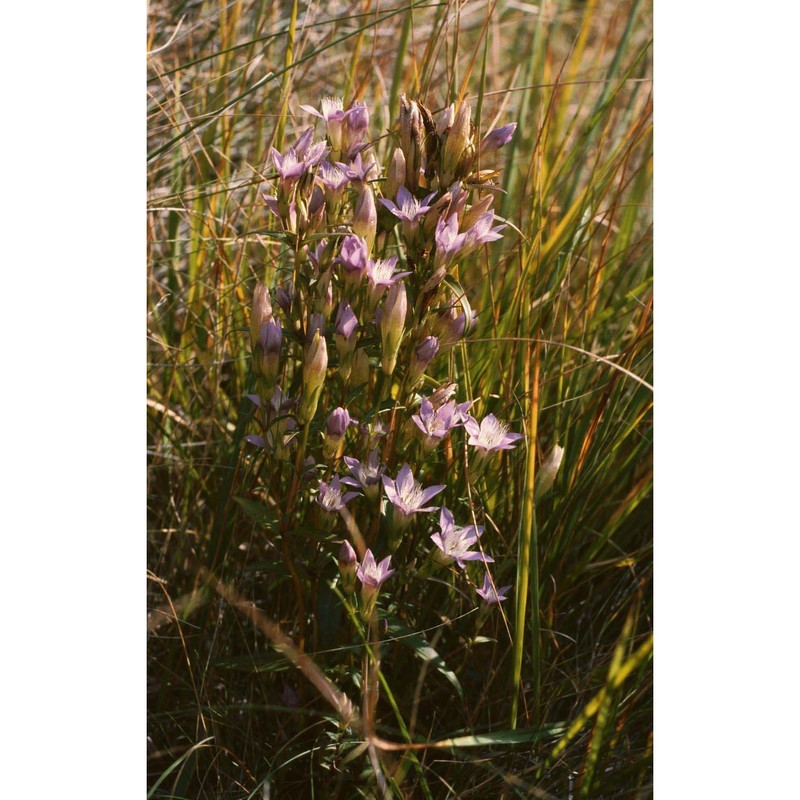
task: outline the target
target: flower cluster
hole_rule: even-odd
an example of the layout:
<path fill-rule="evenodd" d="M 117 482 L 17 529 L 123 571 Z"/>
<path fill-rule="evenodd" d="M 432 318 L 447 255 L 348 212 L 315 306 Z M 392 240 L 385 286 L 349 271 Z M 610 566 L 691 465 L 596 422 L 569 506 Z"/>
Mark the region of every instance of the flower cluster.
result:
<path fill-rule="evenodd" d="M 391 558 L 412 557 L 418 539 L 407 532 L 427 527 L 429 564 L 467 569 L 468 562 L 494 562 L 480 545 L 484 528 L 475 521 L 463 525 L 443 502 L 454 475 L 473 480 L 499 451 L 513 450 L 523 437 L 489 412 L 480 418 L 471 414 L 477 400 L 456 400 L 456 385 L 449 380 L 449 350 L 471 332 L 477 318 L 453 274 L 480 248 L 501 239 L 506 225 L 493 211 L 492 171 L 485 168 L 493 153 L 509 142 L 517 126 L 505 124 L 477 140 L 469 102 L 465 99 L 434 116 L 421 102 L 402 97 L 399 125 L 381 166 L 371 137 L 367 105 L 325 97 L 318 106 L 300 106 L 325 132 L 318 140 L 314 125 L 305 128 L 289 147 L 269 151 L 273 182 L 263 196 L 274 222 L 270 226 L 291 258 L 256 284 L 250 318 L 253 372 L 259 384 L 254 400 L 260 433 L 246 436 L 248 442 L 265 450 L 277 481 L 285 474 L 293 484 L 283 514 L 299 516 L 313 509 L 321 525 L 331 526 L 341 516 L 368 532 L 361 564 L 348 541 L 338 557 L 343 588 L 350 593 L 360 580 L 362 616 L 370 618 L 381 586 L 392 575 Z M 487 604 L 502 601 L 502 590 L 493 593 L 491 581 L 477 592 Z M 453 454 L 467 452 L 471 469 L 453 463 Z M 433 479 L 445 456 L 448 466 L 442 484 Z M 310 481 L 313 503 L 296 485 Z M 376 563 L 372 548 L 382 548 L 390 554 Z M 438 511 L 438 531 L 431 527 Z"/>

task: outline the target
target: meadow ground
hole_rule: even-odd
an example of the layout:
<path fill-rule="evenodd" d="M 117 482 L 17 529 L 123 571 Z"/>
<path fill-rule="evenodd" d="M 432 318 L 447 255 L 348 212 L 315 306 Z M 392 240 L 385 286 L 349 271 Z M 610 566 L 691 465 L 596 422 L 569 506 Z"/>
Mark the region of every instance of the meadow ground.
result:
<path fill-rule="evenodd" d="M 508 797 L 643 798 L 652 795 L 652 8 L 642 0 L 418 2 L 153 2 L 148 17 L 148 782 L 152 798 L 371 797 Z M 438 111 L 467 96 L 481 131 L 516 121 L 515 135 L 499 155 L 495 211 L 507 224 L 502 239 L 482 246 L 459 265 L 458 282 L 478 315 L 475 328 L 452 348 L 434 377 L 452 376 L 481 415 L 495 413 L 526 438 L 487 464 L 477 484 L 444 457 L 437 464 L 450 502 L 481 520 L 497 585 L 511 585 L 508 600 L 482 612 L 474 590 L 483 566 L 426 574 L 406 564 L 381 593 L 380 671 L 369 667 L 374 654 L 337 583 L 334 543 L 343 531 L 316 524 L 313 504 L 299 505 L 291 531 L 284 524 L 287 478 L 244 440 L 253 433 L 250 307 L 256 280 L 280 284 L 288 249 L 262 197 L 276 177 L 269 148 L 284 151 L 314 119 L 299 107 L 333 95 L 367 104 L 375 159 L 385 166 L 396 142 L 402 94 Z M 323 687 L 330 686 L 364 707 L 367 671 L 380 685 L 371 723 L 387 747 L 365 747 L 364 730 L 345 725 Z M 552 485 L 534 494 L 536 480 L 556 444 L 564 453 Z M 317 685 L 292 663 L 298 639 L 321 678 Z M 282 651 L 276 645 L 275 623 L 294 643 Z"/>

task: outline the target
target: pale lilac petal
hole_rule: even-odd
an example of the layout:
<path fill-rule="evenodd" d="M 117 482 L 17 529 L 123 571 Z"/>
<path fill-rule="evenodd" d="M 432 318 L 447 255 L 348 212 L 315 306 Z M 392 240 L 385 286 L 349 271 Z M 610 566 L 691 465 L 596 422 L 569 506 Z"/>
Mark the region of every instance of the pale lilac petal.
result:
<path fill-rule="evenodd" d="M 396 505 L 401 502 L 397 491 L 395 487 L 396 485 L 394 481 L 384 475 L 382 478 L 383 486 L 387 496 L 392 503 Z"/>
<path fill-rule="evenodd" d="M 438 494 L 442 491 L 447 488 L 446 485 L 436 485 L 423 490 L 421 499 L 421 503 L 427 502 L 433 497 Z M 428 508 L 423 510 L 429 510 Z"/>
<path fill-rule="evenodd" d="M 404 494 L 413 488 L 414 482 L 414 477 L 408 464 L 404 464 L 399 471 L 395 483 L 398 492 Z"/>
<path fill-rule="evenodd" d="M 464 423 L 464 427 L 471 436 L 476 437 L 480 434 L 480 427 L 477 421 L 472 417 L 470 415 Z"/>

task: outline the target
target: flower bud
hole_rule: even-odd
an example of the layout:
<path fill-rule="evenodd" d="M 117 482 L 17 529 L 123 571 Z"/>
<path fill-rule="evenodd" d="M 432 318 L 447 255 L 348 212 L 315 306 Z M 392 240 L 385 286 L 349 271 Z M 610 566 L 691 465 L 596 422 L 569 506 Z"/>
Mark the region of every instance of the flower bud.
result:
<path fill-rule="evenodd" d="M 536 502 L 546 495 L 552 487 L 561 465 L 564 453 L 564 448 L 555 444 L 540 466 L 535 481 L 534 498 Z"/>
<path fill-rule="evenodd" d="M 511 123 L 495 129 L 486 135 L 480 143 L 480 155 L 483 157 L 496 150 L 502 147 L 510 141 L 517 127 L 517 123 Z"/>
<path fill-rule="evenodd" d="M 404 282 L 398 282 L 390 287 L 386 300 L 381 310 L 379 328 L 380 326 L 382 349 L 382 369 L 388 376 L 394 372 L 397 357 L 402 339 L 407 311 L 407 297 Z"/>
<path fill-rule="evenodd" d="M 303 370 L 303 379 L 302 396 L 298 415 L 300 420 L 304 424 L 310 421 L 316 412 L 318 402 L 325 379 L 328 361 L 327 346 L 325 339 L 317 329 L 311 342 L 306 346 Z"/>
<path fill-rule="evenodd" d="M 356 573 L 358 565 L 356 552 L 346 539 L 340 549 L 338 557 L 338 563 L 343 589 L 346 594 L 350 594 L 355 590 L 356 582 Z"/>
<path fill-rule="evenodd" d="M 460 223 L 461 228 L 465 230 L 472 228 L 491 208 L 494 199 L 492 195 L 488 194 L 475 203 L 464 213 Z"/>
<path fill-rule="evenodd" d="M 364 239 L 353 235 L 347 235 L 342 242 L 337 262 L 341 265 L 345 284 L 352 288 L 357 287 L 364 275 L 369 260 L 367 244 Z"/>
<path fill-rule="evenodd" d="M 284 313 L 288 318 L 291 314 L 291 307 L 294 296 L 294 289 L 293 284 L 290 280 L 284 287 L 276 287 L 276 301 Z"/>
<path fill-rule="evenodd" d="M 255 371 L 263 376 L 270 387 L 274 384 L 277 378 L 282 340 L 282 331 L 279 323 L 273 318 L 263 325 L 256 350 L 256 357 L 254 361 Z"/>
<path fill-rule="evenodd" d="M 449 185 L 453 180 L 462 178 L 469 174 L 475 153 L 472 134 L 471 107 L 467 100 L 463 100 L 459 107 L 452 125 L 442 138 L 443 142 L 441 151 L 440 182 L 444 185 Z"/>
<path fill-rule="evenodd" d="M 383 191 L 385 197 L 392 198 L 396 197 L 400 187 L 405 186 L 406 172 L 406 164 L 403 152 L 401 148 L 395 148 L 392 159 L 387 171 L 387 175 L 385 185 Z"/>
<path fill-rule="evenodd" d="M 292 449 L 296 444 L 295 438 L 297 429 L 297 423 L 293 417 L 285 416 L 277 421 L 274 426 L 274 432 L 271 430 L 268 437 L 269 441 L 273 445 L 276 457 L 281 460 L 288 458 Z"/>
<path fill-rule="evenodd" d="M 252 308 L 250 320 L 251 343 L 254 354 L 261 335 L 262 327 L 272 319 L 273 313 L 269 291 L 266 285 L 262 282 L 258 281 L 254 291 Z"/>
<path fill-rule="evenodd" d="M 427 336 L 418 344 L 413 353 L 408 375 L 409 386 L 414 386 L 427 368 L 439 350 L 439 344 L 438 339 L 434 336 Z"/>
<path fill-rule="evenodd" d="M 346 122 L 343 129 L 342 146 L 342 150 L 350 157 L 354 156 L 357 148 L 365 138 L 369 123 L 369 113 L 366 104 L 355 101 L 346 114 Z"/>
<path fill-rule="evenodd" d="M 326 212 L 326 203 L 325 196 L 322 189 L 318 186 L 314 186 L 308 206 L 307 215 L 307 220 L 303 230 L 308 233 L 313 233 L 320 229 Z"/>
<path fill-rule="evenodd" d="M 437 114 L 436 121 L 436 132 L 440 137 L 444 135 L 453 124 L 455 119 L 455 107 L 452 103 Z"/>
<path fill-rule="evenodd" d="M 446 218 L 449 214 L 448 209 L 451 203 L 452 197 L 450 190 L 441 196 L 433 205 L 430 212 L 426 214 L 422 222 L 422 237 L 427 241 L 433 240 L 435 231 L 440 219 Z"/>
<path fill-rule="evenodd" d="M 423 125 L 421 113 L 416 102 L 407 100 L 405 95 L 401 95 L 400 128 L 401 126 L 400 136 L 401 146 L 405 160 L 406 171 L 405 180 L 406 186 L 412 193 L 416 191 L 419 185 L 419 174 L 421 162 L 423 135 Z"/>
<path fill-rule="evenodd" d="M 364 348 L 358 348 L 355 352 L 352 358 L 350 375 L 348 383 L 349 386 L 360 386 L 369 383 L 369 358 L 367 352 Z"/>
<path fill-rule="evenodd" d="M 329 318 L 333 310 L 334 304 L 334 299 L 332 279 L 332 269 L 328 268 L 321 276 L 315 287 L 315 294 L 314 307 L 325 319 Z"/>
<path fill-rule="evenodd" d="M 358 320 L 347 301 L 341 301 L 336 318 L 334 333 L 334 339 L 339 357 L 340 372 L 345 382 L 349 375 L 353 352 L 355 349 L 357 337 Z"/>
<path fill-rule="evenodd" d="M 306 335 L 306 345 L 309 345 L 318 331 L 321 336 L 324 336 L 325 330 L 325 319 L 322 314 L 318 312 L 314 312 L 309 319 Z"/>
<path fill-rule="evenodd" d="M 423 286 L 421 292 L 421 296 L 432 295 L 443 281 L 447 272 L 445 265 L 439 265 L 434 271 Z"/>
<path fill-rule="evenodd" d="M 361 237 L 366 241 L 368 254 L 371 254 L 377 230 L 377 211 L 371 186 L 365 184 L 359 194 L 354 213 L 352 227 L 354 234 Z"/>
<path fill-rule="evenodd" d="M 461 297 L 462 303 L 453 303 L 440 313 L 434 323 L 434 327 L 439 339 L 440 347 L 449 348 L 466 335 L 474 325 L 476 317 L 475 313 L 466 302 L 466 298 Z M 464 305 L 468 306 L 468 311 L 463 310 Z M 458 308 L 463 308 L 460 314 Z"/>
<path fill-rule="evenodd" d="M 334 410 L 329 416 L 326 423 L 326 429 L 324 437 L 323 453 L 326 459 L 330 459 L 335 454 L 343 440 L 347 429 L 350 425 L 357 423 L 350 416 L 346 408 L 340 407 Z"/>
<path fill-rule="evenodd" d="M 457 390 L 457 385 L 451 381 L 448 380 L 439 387 L 429 398 L 434 408 L 438 408 L 446 403 L 453 398 Z"/>

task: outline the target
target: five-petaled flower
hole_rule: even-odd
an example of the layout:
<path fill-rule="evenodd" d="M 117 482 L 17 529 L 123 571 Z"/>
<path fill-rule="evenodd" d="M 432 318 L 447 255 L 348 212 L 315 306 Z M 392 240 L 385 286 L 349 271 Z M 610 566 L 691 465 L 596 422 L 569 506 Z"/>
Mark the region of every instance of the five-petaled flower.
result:
<path fill-rule="evenodd" d="M 388 568 L 391 562 L 391 556 L 388 556 L 377 564 L 371 550 L 367 549 L 362 563 L 357 570 L 357 576 L 363 585 L 371 587 L 377 590 L 396 570 Z"/>
<path fill-rule="evenodd" d="M 405 186 L 400 186 L 397 195 L 397 203 L 385 198 L 379 201 L 396 217 L 405 222 L 412 223 L 417 222 L 430 210 L 432 206 L 428 205 L 435 196 L 435 192 L 428 195 L 421 201 L 415 198 L 408 190 Z"/>
<path fill-rule="evenodd" d="M 408 464 L 404 464 L 399 470 L 396 480 L 383 475 L 382 480 L 385 492 L 396 511 L 398 522 L 402 525 L 408 522 L 413 514 L 421 512 L 428 512 L 437 510 L 438 506 L 426 506 L 425 504 L 445 489 L 446 485 L 436 485 L 423 489 L 422 484 L 416 481 Z"/>
<path fill-rule="evenodd" d="M 398 258 L 395 256 L 385 259 L 368 260 L 365 272 L 369 282 L 368 303 L 370 309 L 375 307 L 387 288 L 392 286 L 405 276 L 410 275 L 411 271 L 396 272 Z"/>
<path fill-rule="evenodd" d="M 374 161 L 365 163 L 362 159 L 361 153 L 358 153 L 350 164 L 340 162 L 336 162 L 336 166 L 341 173 L 349 180 L 358 186 L 366 181 L 370 172 L 377 169 L 377 165 Z"/>
<path fill-rule="evenodd" d="M 362 584 L 361 597 L 361 614 L 363 619 L 367 620 L 372 614 L 380 587 L 396 570 L 388 568 L 391 562 L 391 556 L 387 556 L 380 563 L 376 562 L 371 550 L 367 549 L 362 563 L 359 567 L 356 574 Z"/>
<path fill-rule="evenodd" d="M 505 593 L 513 587 L 509 585 L 498 588 L 493 586 L 489 573 L 487 572 L 484 576 L 483 584 L 482 588 L 477 589 L 477 593 L 487 605 L 493 605 L 497 604 L 508 599 Z"/>
<path fill-rule="evenodd" d="M 344 456 L 344 461 L 353 477 L 344 477 L 341 482 L 349 486 L 362 489 L 367 497 L 374 501 L 378 495 L 382 476 L 385 471 L 385 467 L 380 465 L 377 448 L 370 452 L 365 463 L 348 456 Z"/>
<path fill-rule="evenodd" d="M 439 523 L 441 533 L 434 533 L 430 538 L 437 546 L 440 552 L 435 553 L 434 558 L 442 563 L 450 563 L 454 561 L 461 569 L 465 568 L 465 562 L 479 560 L 486 562 L 494 562 L 493 558 L 483 553 L 470 550 L 483 533 L 483 527 L 472 525 L 461 527 L 455 525 L 453 514 L 445 507 L 441 507 Z"/>
<path fill-rule="evenodd" d="M 344 268 L 344 278 L 358 284 L 366 270 L 369 258 L 367 244 L 363 238 L 353 235 L 347 235 L 342 242 L 339 255 L 336 260 Z"/>
<path fill-rule="evenodd" d="M 358 496 L 358 492 L 347 492 L 343 493 L 343 486 L 339 476 L 334 476 L 330 483 L 321 481 L 316 500 L 319 505 L 326 511 L 331 513 L 340 511 L 349 501 Z"/>
<path fill-rule="evenodd" d="M 463 424 L 469 435 L 468 444 L 477 447 L 486 454 L 499 450 L 515 449 L 517 441 L 524 438 L 524 434 L 509 432 L 508 425 L 500 422 L 493 414 L 488 414 L 479 424 L 472 416 Z"/>
<path fill-rule="evenodd" d="M 455 401 L 451 400 L 437 408 L 434 407 L 429 398 L 423 397 L 418 414 L 413 415 L 412 419 L 424 436 L 423 440 L 426 450 L 431 450 L 448 435 L 453 428 L 463 423 L 465 409 L 457 408 Z"/>

